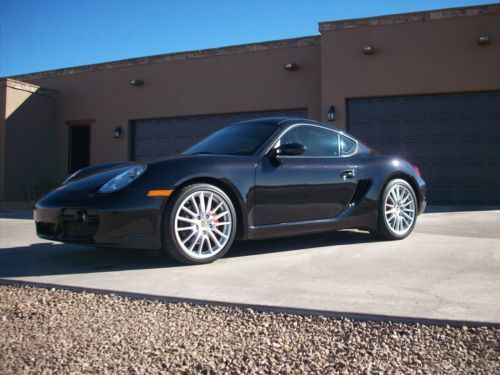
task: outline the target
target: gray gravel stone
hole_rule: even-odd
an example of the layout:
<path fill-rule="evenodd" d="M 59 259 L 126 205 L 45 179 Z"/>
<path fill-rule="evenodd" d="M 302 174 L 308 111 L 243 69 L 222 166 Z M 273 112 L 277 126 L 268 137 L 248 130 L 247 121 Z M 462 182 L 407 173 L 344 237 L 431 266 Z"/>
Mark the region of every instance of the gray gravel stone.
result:
<path fill-rule="evenodd" d="M 23 373 L 202 373 L 206 374 L 233 373 L 330 373 L 334 374 L 429 373 L 443 373 L 500 374 L 500 329 L 481 327 L 468 327 L 456 328 L 430 325 L 375 322 L 360 322 L 349 320 L 275 313 L 261 313 L 250 309 L 166 303 L 146 300 L 133 300 L 116 296 L 11 286 L 0 286 L 0 374 Z"/>

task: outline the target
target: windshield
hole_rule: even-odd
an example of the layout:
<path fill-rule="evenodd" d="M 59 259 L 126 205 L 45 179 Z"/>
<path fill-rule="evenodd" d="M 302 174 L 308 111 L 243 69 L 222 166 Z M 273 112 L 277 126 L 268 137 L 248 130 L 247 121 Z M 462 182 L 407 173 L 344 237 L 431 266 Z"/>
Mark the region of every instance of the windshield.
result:
<path fill-rule="evenodd" d="M 216 132 L 192 147 L 183 152 L 186 154 L 214 154 L 237 155 L 253 155 L 277 129 L 276 124 L 268 123 L 253 122 L 228 126 Z"/>

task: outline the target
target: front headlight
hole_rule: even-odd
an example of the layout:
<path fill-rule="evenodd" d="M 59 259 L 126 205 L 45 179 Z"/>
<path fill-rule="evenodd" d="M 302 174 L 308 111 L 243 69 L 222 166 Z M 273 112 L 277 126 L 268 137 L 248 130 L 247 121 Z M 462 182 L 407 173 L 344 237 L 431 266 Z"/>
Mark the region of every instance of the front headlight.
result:
<path fill-rule="evenodd" d="M 130 167 L 126 170 L 120 174 L 114 177 L 99 188 L 99 192 L 105 193 L 109 193 L 117 191 L 127 186 L 135 180 L 141 175 L 143 174 L 146 169 L 146 165 L 139 165 Z"/>

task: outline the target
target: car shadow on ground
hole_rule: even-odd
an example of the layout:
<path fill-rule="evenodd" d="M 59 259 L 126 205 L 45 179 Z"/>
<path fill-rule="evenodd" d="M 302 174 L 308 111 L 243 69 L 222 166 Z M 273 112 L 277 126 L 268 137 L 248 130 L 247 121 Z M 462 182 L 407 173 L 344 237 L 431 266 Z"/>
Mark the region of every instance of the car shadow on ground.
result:
<path fill-rule="evenodd" d="M 33 218 L 33 211 L 29 210 L 4 211 L 0 210 L 0 219 L 15 219 L 32 220 Z"/>
<path fill-rule="evenodd" d="M 366 243 L 379 241 L 376 237 L 367 232 L 350 230 L 342 230 L 338 231 L 300 236 L 276 238 L 263 240 L 243 241 L 236 242 L 232 249 L 228 253 L 225 258 L 248 256 L 252 256 L 272 253 L 298 250 L 305 249 L 311 249 L 328 246 L 343 245 Z"/>
<path fill-rule="evenodd" d="M 21 247 L 6 248 L 0 249 L 0 278 L 25 277 L 121 271 L 158 268 L 187 267 L 179 263 L 161 258 L 158 251 L 146 251 L 130 249 L 93 247 L 89 246 L 72 245 L 44 242 Z M 236 242 L 225 258 L 257 256 L 272 253 L 292 251 L 306 248 L 313 252 L 315 248 L 330 246 L 356 244 L 374 242 L 378 240 L 367 232 L 353 231 L 339 231 L 313 235 L 264 240 L 244 241 Z"/>
<path fill-rule="evenodd" d="M 497 206 L 489 206 L 485 205 L 479 206 L 476 205 L 462 206 L 438 205 L 431 205 L 426 207 L 425 213 L 443 213 L 462 212 L 485 211 L 491 211 L 500 210 L 500 206 L 496 205 Z"/>

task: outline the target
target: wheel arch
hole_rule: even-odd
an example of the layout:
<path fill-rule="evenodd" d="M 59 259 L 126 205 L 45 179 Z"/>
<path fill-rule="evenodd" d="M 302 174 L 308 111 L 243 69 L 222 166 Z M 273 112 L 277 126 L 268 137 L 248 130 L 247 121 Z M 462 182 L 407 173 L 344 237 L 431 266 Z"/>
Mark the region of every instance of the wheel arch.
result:
<path fill-rule="evenodd" d="M 395 179 L 401 179 L 407 182 L 412 188 L 416 197 L 417 197 L 417 212 L 419 212 L 421 203 L 421 197 L 420 190 L 416 181 L 412 176 L 406 173 L 401 171 L 396 171 L 398 172 L 393 173 L 387 177 L 384 183 L 380 192 L 380 196 L 379 199 L 382 199 L 382 196 L 384 192 L 385 188 L 390 182 L 391 181 Z"/>
<path fill-rule="evenodd" d="M 233 203 L 236 212 L 237 218 L 237 227 L 236 238 L 239 239 L 246 237 L 246 231 L 248 220 L 245 216 L 243 208 L 243 203 L 240 198 L 238 192 L 237 194 L 236 188 L 229 183 L 222 180 L 214 177 L 207 177 L 195 177 L 184 181 L 176 187 L 173 194 L 168 199 L 174 199 L 181 190 L 186 186 L 196 184 L 204 183 L 212 185 L 217 187 L 225 192 L 229 197 Z"/>

